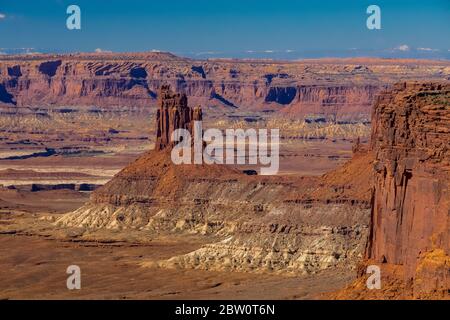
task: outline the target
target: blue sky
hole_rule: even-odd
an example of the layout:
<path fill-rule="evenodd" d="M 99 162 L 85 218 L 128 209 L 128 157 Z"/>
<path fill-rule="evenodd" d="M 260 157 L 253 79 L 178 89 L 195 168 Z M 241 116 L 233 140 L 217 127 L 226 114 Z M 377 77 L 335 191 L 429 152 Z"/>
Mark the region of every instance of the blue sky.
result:
<path fill-rule="evenodd" d="M 450 59 L 450 0 L 334 0 L 307 1 L 299 0 L 172 0 L 168 1 L 138 0 L 38 0 L 0 0 L 0 52 L 21 52 L 25 51 L 50 52 L 88 52 L 97 49 L 121 52 L 159 50 L 173 52 L 180 55 L 203 58 L 214 57 L 258 57 L 296 59 L 331 56 L 365 56 L 443 58 Z M 382 30 L 368 30 L 366 26 L 366 8 L 374 3 L 381 8 Z M 81 30 L 67 30 L 66 25 L 66 7 L 72 3 L 81 7 Z"/>

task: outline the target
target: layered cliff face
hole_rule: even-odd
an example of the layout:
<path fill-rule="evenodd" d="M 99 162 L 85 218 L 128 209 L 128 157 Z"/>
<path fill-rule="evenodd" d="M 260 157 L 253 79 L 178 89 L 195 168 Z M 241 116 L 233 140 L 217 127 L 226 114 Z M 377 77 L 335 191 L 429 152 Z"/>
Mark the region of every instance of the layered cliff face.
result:
<path fill-rule="evenodd" d="M 383 87 L 382 85 L 369 84 L 353 86 L 351 85 L 305 86 L 300 86 L 295 88 L 296 94 L 294 98 L 282 112 L 292 115 L 305 114 L 323 114 L 345 120 L 349 120 L 360 117 L 365 116 L 369 119 L 367 112 L 370 109 L 376 95 Z"/>
<path fill-rule="evenodd" d="M 373 118 L 372 147 L 376 155 L 375 167 L 376 171 L 371 237 L 368 249 L 368 257 L 380 263 L 403 265 L 406 284 L 412 286 L 413 294 L 418 297 L 434 292 L 447 294 L 450 287 L 450 188 L 450 83 L 404 83 L 396 85 L 393 90 L 382 94 L 375 105 Z"/>
<path fill-rule="evenodd" d="M 276 177 L 248 176 L 225 165 L 174 165 L 170 158 L 170 149 L 157 152 L 148 152 L 121 172 L 103 187 L 94 192 L 90 202 L 79 209 L 56 220 L 58 226 L 83 228 L 87 231 L 100 229 L 123 230 L 143 230 L 153 235 L 196 235 L 210 240 L 208 244 L 193 252 L 157 263 L 162 267 L 182 267 L 215 270 L 231 270 L 253 272 L 275 272 L 299 274 L 314 273 L 329 267 L 345 266 L 351 268 L 362 258 L 368 231 L 370 204 L 366 190 L 357 186 L 348 185 L 344 181 L 325 183 L 317 178 L 291 179 Z"/>
<path fill-rule="evenodd" d="M 145 54 L 120 54 L 5 56 L 0 59 L 0 104 L 9 111 L 18 111 L 20 107 L 69 106 L 97 106 L 115 110 L 121 106 L 132 108 L 144 108 L 156 103 L 159 89 L 163 83 L 169 83 L 177 91 L 184 91 L 192 104 L 201 104 L 206 107 L 221 106 L 223 111 L 244 110 L 276 111 L 293 116 L 302 116 L 314 113 L 345 119 L 368 119 L 374 96 L 380 89 L 401 79 L 447 79 L 450 74 L 450 64 L 446 62 L 393 61 L 368 59 L 338 60 L 308 60 L 297 62 L 220 60 L 200 61 L 176 57 L 165 53 L 149 53 Z"/>

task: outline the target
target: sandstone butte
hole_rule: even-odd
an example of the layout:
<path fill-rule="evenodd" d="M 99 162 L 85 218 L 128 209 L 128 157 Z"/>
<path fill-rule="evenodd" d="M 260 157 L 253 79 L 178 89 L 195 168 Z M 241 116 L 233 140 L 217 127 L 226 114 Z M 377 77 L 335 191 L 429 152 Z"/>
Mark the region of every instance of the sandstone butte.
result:
<path fill-rule="evenodd" d="M 211 242 L 196 251 L 159 262 L 162 267 L 183 267 L 214 270 L 308 274 L 335 267 L 359 267 L 359 279 L 346 288 L 329 296 L 335 298 L 449 298 L 450 248 L 449 244 L 450 94 L 450 82 L 413 82 L 398 84 L 380 94 L 374 105 L 370 148 L 355 145 L 353 159 L 342 167 L 320 177 L 275 177 L 248 176 L 228 166 L 220 165 L 173 165 L 170 159 L 170 146 L 165 137 L 176 127 L 191 128 L 190 123 L 201 110 L 188 108 L 186 96 L 172 93 L 163 86 L 157 120 L 158 138 L 157 150 L 148 152 L 124 169 L 103 187 L 94 192 L 88 204 L 56 221 L 57 225 L 93 229 L 106 228 L 122 230 L 130 228 L 147 230 L 156 234 L 196 234 L 211 238 Z M 368 290 L 365 285 L 365 265 L 375 264 L 382 268 L 382 290 Z"/>
<path fill-rule="evenodd" d="M 96 106 L 114 110 L 125 107 L 133 109 L 146 109 L 157 104 L 157 93 L 162 83 L 169 83 L 176 92 L 185 92 L 191 104 L 204 106 L 204 113 L 212 107 L 220 107 L 221 113 L 234 110 L 255 111 L 300 117 L 312 114 L 320 114 L 345 120 L 369 120 L 371 107 L 377 94 L 387 86 L 399 81 L 410 80 L 450 80 L 450 61 L 397 60 L 365 58 L 343 59 L 327 59 L 292 61 L 248 60 L 219 59 L 213 60 L 196 60 L 178 57 L 168 53 L 140 53 L 118 54 L 97 53 L 91 54 L 0 56 L 0 109 L 9 112 L 28 112 L 37 106 L 50 108 L 58 106 Z"/>

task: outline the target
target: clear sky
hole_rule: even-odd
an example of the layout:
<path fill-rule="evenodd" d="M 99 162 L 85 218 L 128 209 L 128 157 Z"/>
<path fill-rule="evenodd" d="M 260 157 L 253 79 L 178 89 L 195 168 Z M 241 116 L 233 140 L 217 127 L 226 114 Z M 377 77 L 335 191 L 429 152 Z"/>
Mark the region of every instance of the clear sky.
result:
<path fill-rule="evenodd" d="M 297 59 L 312 57 L 337 56 L 366 56 L 443 58 L 450 59 L 450 0 L 307 0 L 158 0 L 0 0 L 0 52 L 6 53 L 30 51 L 45 52 L 87 52 L 97 50 L 120 52 L 159 50 L 172 52 L 181 55 L 203 58 L 214 57 L 259 57 Z M 69 4 L 77 4 L 81 9 L 81 30 L 68 30 L 66 26 L 66 10 Z M 367 15 L 366 10 L 371 3 L 381 7 L 381 30 L 369 30 L 366 26 Z"/>

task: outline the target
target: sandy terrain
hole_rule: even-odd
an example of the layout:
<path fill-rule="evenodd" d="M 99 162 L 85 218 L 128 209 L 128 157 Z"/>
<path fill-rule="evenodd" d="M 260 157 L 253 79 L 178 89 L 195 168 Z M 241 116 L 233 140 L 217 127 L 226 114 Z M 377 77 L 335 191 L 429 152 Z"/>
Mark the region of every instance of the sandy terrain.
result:
<path fill-rule="evenodd" d="M 0 264 L 2 271 L 0 275 L 0 299 L 7 299 L 95 299 L 275 299 L 308 299 L 321 292 L 340 288 L 351 280 L 354 275 L 346 270 L 327 272 L 317 276 L 289 277 L 181 269 L 177 270 L 140 267 L 139 263 L 149 259 L 169 257 L 173 254 L 187 252 L 196 246 L 181 242 L 176 244 L 158 243 L 136 246 L 124 243 L 111 244 L 91 243 L 75 243 L 30 236 L 0 235 L 0 253 L 2 257 Z M 82 289 L 73 291 L 66 289 L 66 280 L 68 276 L 65 272 L 68 266 L 74 264 L 80 266 L 82 274 Z"/>
<path fill-rule="evenodd" d="M 98 240 L 71 240 L 72 231 L 51 229 L 41 217 L 50 215 L 55 217 L 81 206 L 87 199 L 88 194 L 65 190 L 38 192 L 15 192 L 3 190 L 0 194 L 0 252 L 2 258 L 0 262 L 0 299 L 310 299 L 324 292 L 341 288 L 355 278 L 354 270 L 333 270 L 314 275 L 296 277 L 264 274 L 257 274 L 149 267 L 149 262 L 169 258 L 174 255 L 187 253 L 200 247 L 203 241 L 195 237 L 147 239 L 141 234 L 129 234 L 128 238 L 123 240 L 123 234 L 112 232 L 100 233 L 90 236 Z M 74 264 L 80 266 L 82 274 L 82 289 L 73 291 L 66 289 L 66 267 Z M 140 243 L 132 241 L 139 238 Z"/>
<path fill-rule="evenodd" d="M 5 299 L 73 299 L 291 299 L 310 299 L 321 293 L 342 287 L 356 277 L 353 270 L 327 271 L 317 275 L 289 277 L 277 275 L 180 269 L 166 269 L 148 266 L 151 262 L 190 252 L 201 247 L 205 240 L 197 238 L 167 239 L 143 239 L 142 234 L 129 234 L 126 240 L 122 235 L 100 232 L 89 239 L 70 241 L 72 231 L 53 230 L 41 217 L 50 215 L 56 217 L 80 207 L 89 199 L 90 193 L 66 189 L 32 192 L 29 187 L 36 183 L 53 187 L 67 183 L 77 184 L 84 183 L 103 184 L 122 168 L 134 160 L 138 153 L 138 146 L 134 152 L 119 152 L 103 155 L 33 157 L 24 159 L 0 160 L 0 184 L 5 185 L 0 190 L 0 271 L 0 298 Z M 280 174 L 320 174 L 338 165 L 350 157 L 352 144 L 351 140 L 326 141 L 292 141 L 283 143 Z M 80 265 L 82 272 L 82 291 L 71 291 L 66 288 L 66 268 L 73 264 Z"/>

